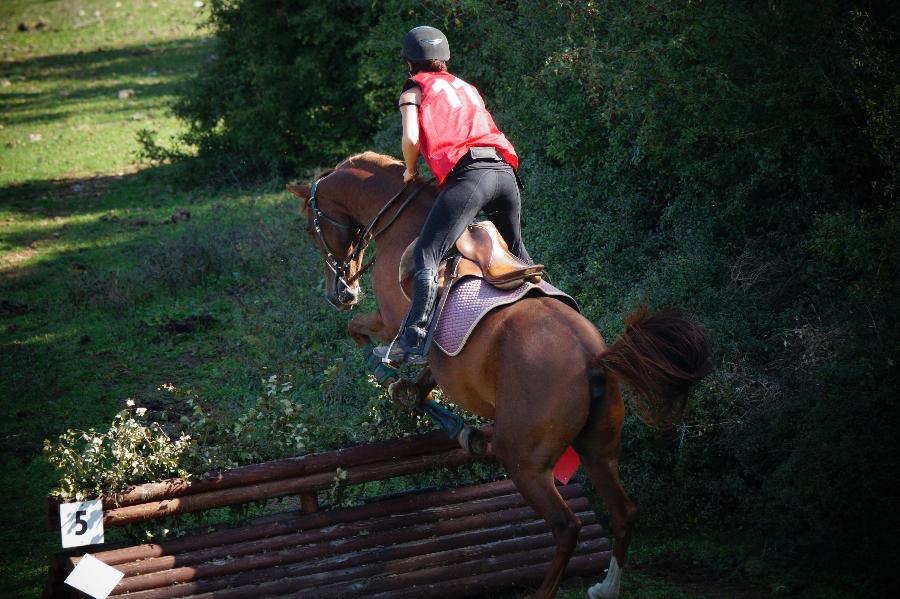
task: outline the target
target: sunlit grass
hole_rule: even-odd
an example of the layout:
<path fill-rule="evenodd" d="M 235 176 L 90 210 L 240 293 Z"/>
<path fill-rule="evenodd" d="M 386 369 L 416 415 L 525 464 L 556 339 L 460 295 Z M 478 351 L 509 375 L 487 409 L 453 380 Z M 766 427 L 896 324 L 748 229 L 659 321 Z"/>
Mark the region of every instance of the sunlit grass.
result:
<path fill-rule="evenodd" d="M 103 173 L 128 173 L 138 169 L 136 133 L 143 128 L 156 131 L 160 139 L 169 140 L 181 127 L 168 111 L 178 83 L 187 72 L 201 64 L 200 58 L 208 53 L 206 33 L 199 28 L 204 10 L 195 8 L 193 0 L 99 0 L 95 2 L 25 2 L 18 0 L 0 4 L 0 19 L 7 25 L 0 33 L 0 109 L 0 185 L 27 181 Z M 20 24 L 30 30 L 18 31 Z"/>
<path fill-rule="evenodd" d="M 203 10 L 195 7 L 193 0 L 54 0 L 41 2 L 32 0 L 5 0 L 0 6 L 0 18 L 6 26 L 0 38 L 1 58 L 6 59 L 18 59 L 50 54 L 63 54 L 98 46 L 122 46 L 137 41 L 161 41 L 194 36 Z M 16 30 L 20 23 L 33 26 L 43 19 L 47 25 L 25 35 Z"/>

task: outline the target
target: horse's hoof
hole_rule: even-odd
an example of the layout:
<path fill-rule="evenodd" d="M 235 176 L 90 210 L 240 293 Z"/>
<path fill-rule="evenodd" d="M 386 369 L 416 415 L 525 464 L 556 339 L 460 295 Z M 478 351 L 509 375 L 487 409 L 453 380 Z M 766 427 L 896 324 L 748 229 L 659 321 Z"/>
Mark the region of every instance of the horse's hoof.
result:
<path fill-rule="evenodd" d="M 413 381 L 406 379 L 399 379 L 389 385 L 388 390 L 389 398 L 400 406 L 409 410 L 415 410 L 421 406 L 422 401 L 418 387 Z"/>
<path fill-rule="evenodd" d="M 617 599 L 619 595 L 617 590 L 615 591 L 603 586 L 602 583 L 597 583 L 588 589 L 587 599 Z"/>
<path fill-rule="evenodd" d="M 612 556 L 607 574 L 603 581 L 592 586 L 588 590 L 587 599 L 616 599 L 620 596 L 621 580 L 621 569 L 618 565 L 616 558 Z"/>
<path fill-rule="evenodd" d="M 487 453 L 487 439 L 480 429 L 470 426 L 464 426 L 458 435 L 457 439 L 461 447 L 471 455 L 478 457 L 484 457 Z"/>

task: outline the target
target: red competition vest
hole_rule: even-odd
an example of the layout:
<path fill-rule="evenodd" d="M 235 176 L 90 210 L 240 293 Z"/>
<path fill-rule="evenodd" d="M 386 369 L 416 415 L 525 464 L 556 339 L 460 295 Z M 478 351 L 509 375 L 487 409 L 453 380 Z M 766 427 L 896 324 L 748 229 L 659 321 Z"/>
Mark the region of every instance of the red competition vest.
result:
<path fill-rule="evenodd" d="M 498 130 L 478 91 L 475 87 L 446 72 L 421 72 L 411 78 L 421 87 L 422 98 L 419 110 L 420 138 L 420 151 L 436 178 L 438 185 L 442 187 L 447 176 L 459 160 L 473 147 L 494 147 L 514 169 L 518 169 L 518 157 L 512 145 L 502 132 Z"/>

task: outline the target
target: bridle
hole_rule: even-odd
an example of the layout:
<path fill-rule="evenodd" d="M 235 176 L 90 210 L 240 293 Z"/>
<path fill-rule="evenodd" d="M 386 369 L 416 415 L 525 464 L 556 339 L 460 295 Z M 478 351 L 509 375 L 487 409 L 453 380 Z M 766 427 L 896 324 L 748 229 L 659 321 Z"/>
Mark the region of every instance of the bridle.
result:
<path fill-rule="evenodd" d="M 353 228 L 351 224 L 339 221 L 325 213 L 318 206 L 317 194 L 318 186 L 328 175 L 316 180 L 311 187 L 308 203 L 312 216 L 312 227 L 326 266 L 333 273 L 336 282 L 340 283 L 349 289 L 358 281 L 359 277 L 375 263 L 378 256 L 374 256 L 353 275 L 349 275 L 350 266 L 359 259 L 369 244 L 383 234 L 399 217 L 420 191 L 434 179 L 425 180 L 415 187 L 405 186 L 386 203 L 366 226 L 359 228 L 351 244 L 352 249 L 343 261 L 339 261 L 328 244 L 322 231 L 321 222 L 323 220 L 333 226 L 343 230 L 349 230 Z M 413 189 L 404 200 L 396 207 L 396 211 L 387 223 L 373 233 L 375 227 L 381 219 L 409 189 Z"/>

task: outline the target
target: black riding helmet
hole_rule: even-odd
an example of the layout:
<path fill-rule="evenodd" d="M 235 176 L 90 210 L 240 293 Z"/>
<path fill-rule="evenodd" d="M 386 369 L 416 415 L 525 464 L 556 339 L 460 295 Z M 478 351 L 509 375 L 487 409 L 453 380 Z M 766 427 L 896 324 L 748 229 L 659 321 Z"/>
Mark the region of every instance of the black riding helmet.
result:
<path fill-rule="evenodd" d="M 418 26 L 409 31 L 404 38 L 401 53 L 401 58 L 413 62 L 419 62 L 433 60 L 448 61 L 450 57 L 449 43 L 445 35 L 438 29 L 428 26 Z"/>

